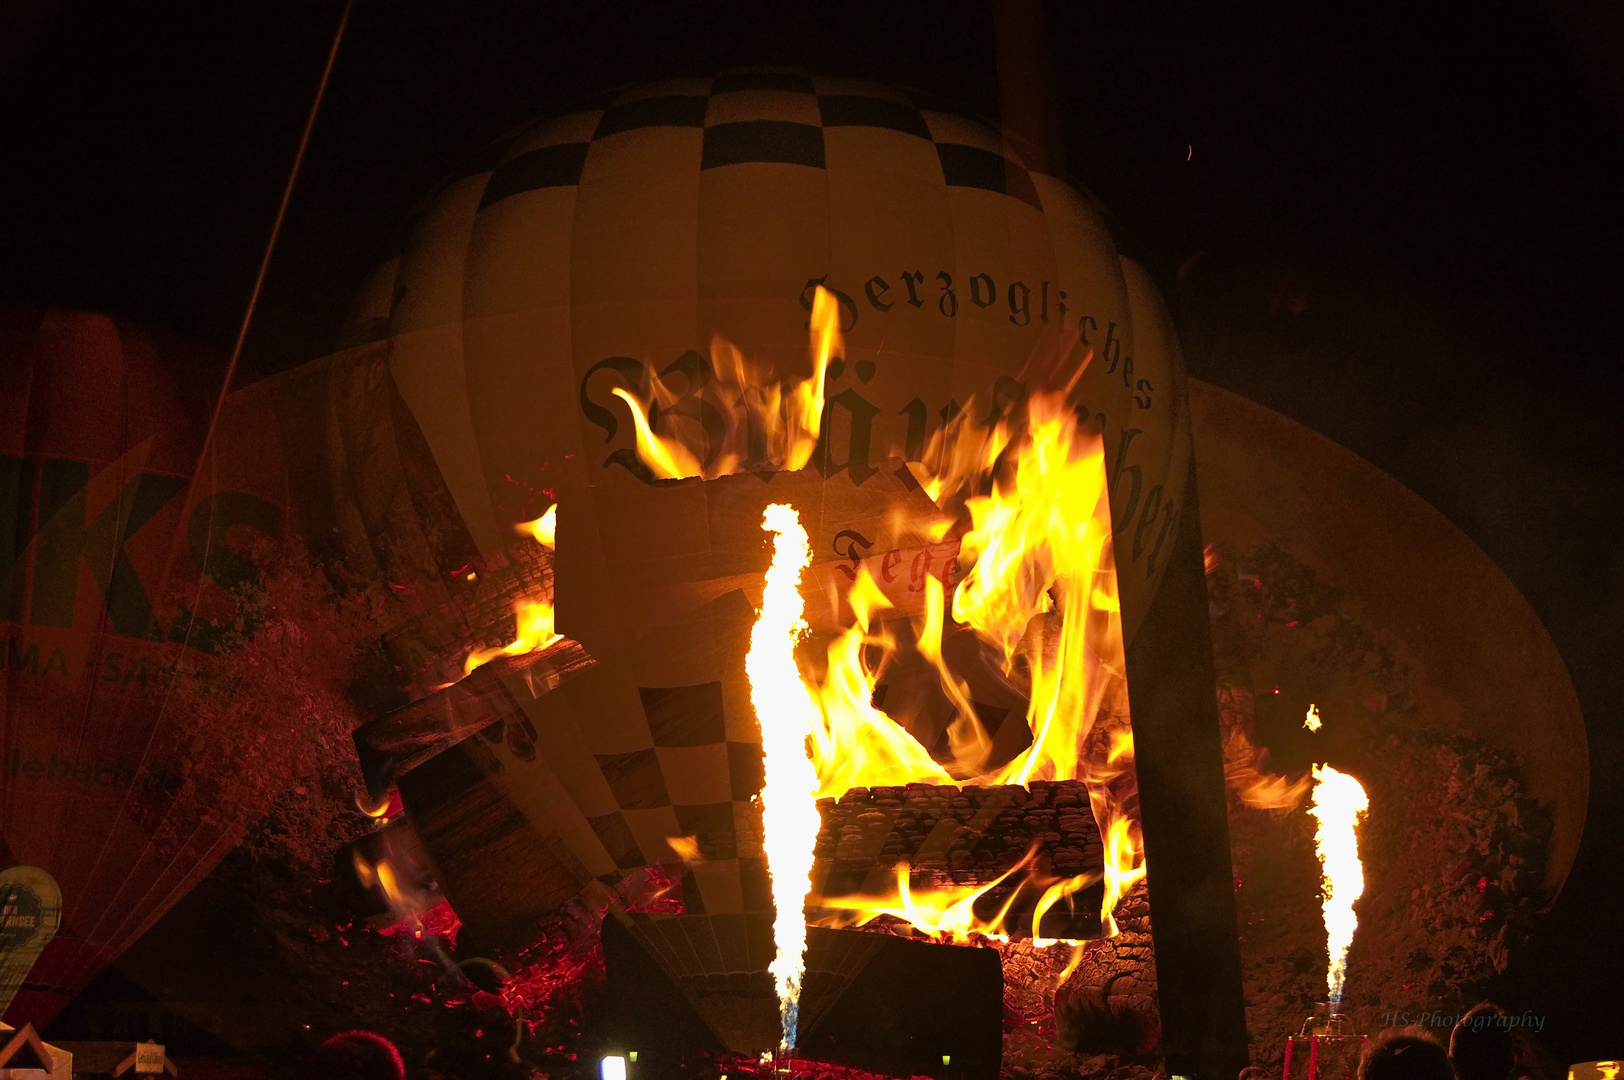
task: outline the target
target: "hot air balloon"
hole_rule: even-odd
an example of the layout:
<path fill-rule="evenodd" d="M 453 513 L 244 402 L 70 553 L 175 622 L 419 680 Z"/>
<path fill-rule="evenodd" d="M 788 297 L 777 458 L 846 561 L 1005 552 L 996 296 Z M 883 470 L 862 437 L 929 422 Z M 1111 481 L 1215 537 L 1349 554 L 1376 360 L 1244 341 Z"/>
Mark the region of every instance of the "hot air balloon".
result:
<path fill-rule="evenodd" d="M 185 726 L 199 700 L 229 701 L 234 690 L 219 663 L 254 633 L 242 599 L 259 572 L 245 552 L 255 539 L 278 536 L 286 513 L 286 479 L 270 414 L 239 398 L 225 410 L 209 457 L 199 460 L 222 365 L 201 348 L 100 315 L 57 309 L 0 312 L 0 681 L 0 857 L 45 871 L 61 887 L 60 925 L 6 1013 L 14 1023 L 42 1023 L 192 887 L 241 836 L 241 819 L 222 786 L 228 778 L 193 766 L 230 757 L 233 748 L 197 745 L 218 735 Z"/>
<path fill-rule="evenodd" d="M 778 71 L 743 71 L 628 87 L 506 138 L 479 167 L 442 186 L 413 215 L 405 247 L 361 290 L 342 352 L 279 379 L 285 416 L 319 433 L 326 452 L 300 487 L 349 564 L 442 603 L 479 586 L 468 574 L 515 545 L 514 526 L 557 504 L 556 627 L 597 661 L 591 670 L 541 697 L 520 693 L 510 722 L 524 738 L 469 739 L 400 777 L 405 802 L 440 861 L 441 884 L 473 935 L 487 914 L 511 934 L 587 881 L 678 858 L 667 838 L 697 837 L 683 898 L 690 913 L 764 909 L 758 814 L 749 801 L 760 785 L 760 744 L 742 664 L 767 555 L 758 524 L 764 498 L 795 500 L 812 535 L 815 570 L 837 584 L 863 566 L 905 594 L 946 563 L 909 533 L 909 519 L 932 508 L 902 462 L 920 459 L 932 435 L 968 407 L 972 424 L 991 426 L 1028 393 L 1021 372 L 1045 342 L 1069 334 L 1081 359 L 1080 410 L 1102 439 L 1111 494 L 1124 637 L 1132 638 L 1169 554 L 1190 461 L 1179 352 L 1168 315 L 1146 273 L 1119 253 L 1091 198 L 1066 182 L 1028 170 L 996 128 L 932 97 L 873 82 Z M 686 441 L 710 471 L 720 469 L 723 413 L 737 404 L 727 365 L 741 355 L 757 385 L 807 379 L 809 318 L 820 287 L 835 299 L 844 348 L 826 367 L 820 441 L 805 470 L 792 476 L 742 457 L 721 479 L 661 481 L 640 465 L 628 395 L 646 405 L 652 431 Z M 494 862 L 529 867 L 499 889 Z"/>

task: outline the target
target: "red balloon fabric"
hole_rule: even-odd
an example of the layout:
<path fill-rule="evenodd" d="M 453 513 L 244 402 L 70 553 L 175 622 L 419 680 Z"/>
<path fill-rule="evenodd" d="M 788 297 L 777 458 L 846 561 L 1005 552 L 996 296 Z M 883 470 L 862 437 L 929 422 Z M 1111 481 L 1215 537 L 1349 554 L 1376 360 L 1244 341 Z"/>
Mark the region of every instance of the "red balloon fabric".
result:
<path fill-rule="evenodd" d="M 213 811 L 190 771 L 198 733 L 185 725 L 198 701 L 233 693 L 220 661 L 253 634 L 242 598 L 258 572 L 246 553 L 257 538 L 277 536 L 284 528 L 287 486 L 270 411 L 234 394 L 206 460 L 198 462 L 224 363 L 198 347 L 100 315 L 59 309 L 0 310 L 0 854 L 6 865 L 40 866 L 57 880 L 63 896 L 62 925 L 5 1015 L 9 1022 L 43 1024 L 101 968 L 189 890 L 241 836 L 241 815 Z"/>

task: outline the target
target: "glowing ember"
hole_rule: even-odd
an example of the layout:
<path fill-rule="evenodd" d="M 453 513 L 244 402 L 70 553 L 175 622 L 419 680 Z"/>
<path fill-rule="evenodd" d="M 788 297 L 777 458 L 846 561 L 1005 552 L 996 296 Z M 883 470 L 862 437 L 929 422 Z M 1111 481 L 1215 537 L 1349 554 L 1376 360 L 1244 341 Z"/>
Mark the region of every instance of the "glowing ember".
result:
<path fill-rule="evenodd" d="M 465 675 L 491 660 L 504 656 L 517 656 L 543 649 L 562 638 L 554 629 L 554 608 L 550 602 L 538 600 L 522 600 L 515 605 L 515 613 L 517 630 L 515 640 L 507 645 L 488 648 L 476 648 L 470 651 L 465 661 Z"/>
<path fill-rule="evenodd" d="M 753 629 L 746 664 L 753 705 L 761 728 L 764 760 L 764 785 L 761 793 L 765 850 L 775 909 L 774 933 L 776 956 L 770 967 L 780 1002 L 783 1048 L 794 1049 L 806 941 L 805 905 L 810 892 L 813 856 L 820 820 L 815 800 L 820 780 L 807 754 L 807 738 L 813 731 L 817 710 L 802 682 L 795 658 L 795 645 L 807 631 L 799 581 L 811 558 L 808 537 L 792 506 L 774 503 L 765 510 L 763 527 L 775 535 L 772 562 L 766 576 L 761 613 Z"/>
<path fill-rule="evenodd" d="M 1319 711 L 1316 705 L 1311 703 L 1308 707 L 1303 727 L 1312 732 L 1316 732 L 1320 730 L 1322 725 Z"/>
<path fill-rule="evenodd" d="M 1352 905 L 1363 894 L 1364 880 L 1357 844 L 1357 825 L 1368 809 L 1368 799 L 1360 781 L 1327 765 L 1313 769 L 1315 784 L 1309 812 L 1317 819 L 1316 846 L 1323 873 L 1323 915 L 1328 937 L 1329 963 L 1327 978 L 1329 1002 L 1341 1002 L 1347 953 L 1358 923 Z"/>

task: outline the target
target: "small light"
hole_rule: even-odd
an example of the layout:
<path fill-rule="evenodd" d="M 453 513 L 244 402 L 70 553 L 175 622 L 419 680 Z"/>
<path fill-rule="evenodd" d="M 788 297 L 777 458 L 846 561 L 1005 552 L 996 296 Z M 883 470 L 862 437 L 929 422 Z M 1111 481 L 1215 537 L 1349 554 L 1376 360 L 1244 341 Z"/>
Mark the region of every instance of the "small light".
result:
<path fill-rule="evenodd" d="M 941 1058 L 942 1064 L 946 1066 L 951 1064 L 951 1055 L 947 1055 L 943 1054 Z"/>
<path fill-rule="evenodd" d="M 634 1051 L 630 1051 L 627 1056 L 629 1062 L 634 1063 L 638 1060 L 638 1052 Z"/>
<path fill-rule="evenodd" d="M 626 1080 L 627 1073 L 626 1066 L 626 1059 L 619 1055 L 609 1055 L 601 1058 L 600 1069 L 601 1080 Z"/>

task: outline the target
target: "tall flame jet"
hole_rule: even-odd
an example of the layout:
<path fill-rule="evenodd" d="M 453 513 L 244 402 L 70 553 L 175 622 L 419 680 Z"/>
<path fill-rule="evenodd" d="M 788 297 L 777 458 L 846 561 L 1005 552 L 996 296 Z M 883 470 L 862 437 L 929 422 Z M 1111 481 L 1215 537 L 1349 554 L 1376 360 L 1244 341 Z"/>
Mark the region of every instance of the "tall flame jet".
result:
<path fill-rule="evenodd" d="M 772 561 L 766 575 L 762 609 L 753 630 L 746 665 L 753 706 L 761 728 L 765 781 L 761 794 L 766 855 L 775 910 L 774 933 L 776 956 L 770 966 L 780 1003 L 783 1049 L 794 1049 L 807 934 L 805 914 L 820 818 L 816 802 L 818 774 L 807 752 L 807 739 L 817 719 L 817 709 L 802 681 L 795 659 L 794 645 L 807 631 L 799 582 L 811 559 L 808 536 L 792 506 L 772 503 L 764 513 L 763 528 L 774 535 Z"/>
<path fill-rule="evenodd" d="M 1327 975 L 1328 999 L 1333 1004 L 1341 1002 L 1346 970 L 1346 957 L 1358 923 L 1353 904 L 1363 893 L 1364 881 L 1357 843 L 1357 826 L 1368 810 L 1368 799 L 1360 781 L 1327 765 L 1313 767 L 1315 783 L 1309 811 L 1317 819 L 1316 848 L 1322 867 L 1323 916 L 1328 936 L 1329 963 Z"/>

